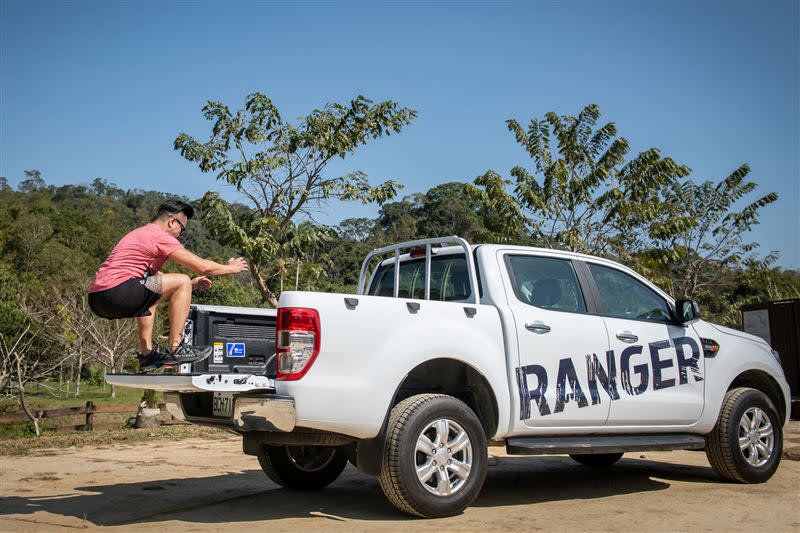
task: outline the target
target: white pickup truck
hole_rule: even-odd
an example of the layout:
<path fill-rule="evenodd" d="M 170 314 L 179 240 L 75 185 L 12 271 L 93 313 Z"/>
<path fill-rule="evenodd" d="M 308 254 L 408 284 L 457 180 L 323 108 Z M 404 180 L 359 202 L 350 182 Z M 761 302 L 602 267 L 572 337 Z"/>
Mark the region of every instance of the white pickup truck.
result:
<path fill-rule="evenodd" d="M 244 453 L 256 456 L 269 479 L 291 489 L 318 489 L 335 481 L 349 460 L 362 472 L 377 477 L 386 496 L 399 510 L 425 518 L 455 515 L 471 504 L 481 489 L 487 470 L 487 444 L 504 445 L 510 455 L 566 454 L 588 467 L 609 467 L 628 451 L 704 449 L 714 470 L 724 479 L 744 483 L 764 482 L 777 470 L 782 455 L 782 431 L 790 411 L 790 392 L 777 355 L 763 339 L 701 320 L 696 302 L 675 300 L 627 267 L 601 258 L 548 249 L 497 245 L 471 245 L 457 236 L 409 242 L 375 250 L 363 262 L 357 295 L 284 291 L 277 310 L 197 307 L 186 330 L 195 341 L 215 345 L 214 358 L 174 374 L 115 374 L 107 377 L 109 383 L 164 391 L 167 408 L 175 416 L 195 423 L 229 428 L 242 434 Z M 210 323 L 207 317 L 227 315 L 230 323 Z"/>

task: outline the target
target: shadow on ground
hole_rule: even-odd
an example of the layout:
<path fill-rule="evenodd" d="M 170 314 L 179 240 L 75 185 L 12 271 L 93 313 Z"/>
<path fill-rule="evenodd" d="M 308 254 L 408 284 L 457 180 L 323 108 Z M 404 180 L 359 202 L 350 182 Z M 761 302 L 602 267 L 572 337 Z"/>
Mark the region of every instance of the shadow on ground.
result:
<path fill-rule="evenodd" d="M 369 520 L 401 520 L 405 518 L 388 503 L 375 480 L 348 467 L 343 476 L 328 488 L 320 491 L 300 493 L 279 488 L 268 480 L 259 469 L 200 478 L 168 479 L 136 483 L 125 483 L 74 487 L 74 492 L 53 496 L 11 496 L 0 498 L 0 515 L 28 515 L 39 511 L 84 520 L 101 526 L 181 520 L 190 523 L 231 523 L 309 517 Z M 668 489 L 671 481 L 714 483 L 719 481 L 709 467 L 681 465 L 636 459 L 624 459 L 610 468 L 589 468 L 581 466 L 564 457 L 503 457 L 490 459 L 489 471 L 481 494 L 473 506 L 490 507 L 537 504 L 570 499 L 593 499 L 625 494 Z"/>

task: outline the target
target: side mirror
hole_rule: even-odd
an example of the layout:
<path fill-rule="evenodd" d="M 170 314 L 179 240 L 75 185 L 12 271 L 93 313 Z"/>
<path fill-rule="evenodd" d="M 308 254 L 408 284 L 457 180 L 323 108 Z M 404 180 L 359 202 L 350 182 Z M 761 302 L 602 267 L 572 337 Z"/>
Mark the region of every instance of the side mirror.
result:
<path fill-rule="evenodd" d="M 687 325 L 700 319 L 700 311 L 698 303 L 693 300 L 685 299 L 676 301 L 675 307 L 676 309 L 676 320 L 682 325 Z"/>

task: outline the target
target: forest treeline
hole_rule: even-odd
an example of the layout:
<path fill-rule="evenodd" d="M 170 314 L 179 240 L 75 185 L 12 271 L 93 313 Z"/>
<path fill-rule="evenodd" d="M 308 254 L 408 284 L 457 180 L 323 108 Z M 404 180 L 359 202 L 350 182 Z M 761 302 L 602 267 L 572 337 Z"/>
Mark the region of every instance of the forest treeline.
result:
<path fill-rule="evenodd" d="M 223 262 L 242 251 L 219 243 L 204 226 L 200 200 L 162 191 L 125 190 L 98 178 L 88 184 L 49 186 L 37 171 L 31 171 L 14 191 L 5 180 L 0 181 L 0 331 L 9 340 L 30 321 L 26 312 L 42 312 L 75 295 L 83 299 L 93 274 L 117 241 L 127 232 L 148 222 L 158 205 L 168 199 L 181 198 L 199 208 L 181 241 L 196 254 Z M 362 260 L 370 250 L 393 243 L 428 237 L 459 235 L 474 243 L 483 242 L 543 246 L 537 239 L 519 234 L 512 238 L 493 235 L 494 218 L 464 192 L 466 183 L 452 182 L 434 186 L 426 192 L 410 195 L 381 205 L 375 218 L 346 218 L 336 226 L 327 228 L 326 237 L 315 246 L 294 255 L 291 250 L 275 261 L 281 273 L 276 289 L 334 292 L 354 292 Z M 800 272 L 771 265 L 771 260 L 753 259 L 734 269 L 712 260 L 702 275 L 714 281 L 690 293 L 674 275 L 674 265 L 656 263 L 648 256 L 633 256 L 625 263 L 660 284 L 662 288 L 676 297 L 689 296 L 699 299 L 705 316 L 736 328 L 740 319 L 738 308 L 743 304 L 800 296 Z M 216 278 L 211 289 L 193 294 L 196 303 L 239 306 L 268 306 L 247 273 L 235 276 Z M 179 271 L 177 265 L 167 262 L 164 271 Z M 231 204 L 234 210 L 247 211 L 246 205 Z"/>

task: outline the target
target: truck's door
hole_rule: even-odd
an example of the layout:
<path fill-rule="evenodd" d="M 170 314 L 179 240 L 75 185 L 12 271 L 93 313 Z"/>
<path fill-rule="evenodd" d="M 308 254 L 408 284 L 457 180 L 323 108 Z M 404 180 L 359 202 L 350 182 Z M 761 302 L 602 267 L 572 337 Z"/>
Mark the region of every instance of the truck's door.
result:
<path fill-rule="evenodd" d="M 606 359 L 608 340 L 602 317 L 588 315 L 586 302 L 572 259 L 514 250 L 501 252 L 500 262 L 509 303 L 517 330 L 519 363 L 516 374 L 520 406 L 521 427 L 534 428 L 582 426 L 604 426 L 608 415 L 610 402 L 606 389 L 614 385 L 608 382 L 609 371 Z"/>
<path fill-rule="evenodd" d="M 704 407 L 704 360 L 700 339 L 691 326 L 685 327 L 677 324 L 672 315 L 670 304 L 660 295 L 641 281 L 617 268 L 587 261 L 588 270 L 598 291 L 611 348 L 618 362 L 619 387 L 620 399 L 612 403 L 607 426 L 688 425 L 698 420 Z"/>

